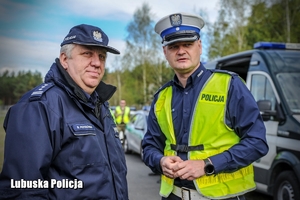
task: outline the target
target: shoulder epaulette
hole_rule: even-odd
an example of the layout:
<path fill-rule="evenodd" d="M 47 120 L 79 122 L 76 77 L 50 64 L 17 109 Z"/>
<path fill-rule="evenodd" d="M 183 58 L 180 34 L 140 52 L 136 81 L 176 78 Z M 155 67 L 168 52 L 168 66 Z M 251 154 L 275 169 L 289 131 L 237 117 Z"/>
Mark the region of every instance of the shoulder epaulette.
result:
<path fill-rule="evenodd" d="M 237 73 L 230 71 L 226 70 L 214 69 L 210 71 L 214 72 L 212 73 L 223 73 L 228 74 L 232 76 L 234 76 L 239 75 Z"/>
<path fill-rule="evenodd" d="M 170 81 L 168 82 L 162 86 L 155 92 L 154 96 L 155 96 L 161 91 L 167 87 L 171 86 L 172 85 L 172 81 Z"/>
<path fill-rule="evenodd" d="M 238 76 L 240 75 L 236 73 L 231 71 L 226 70 L 214 69 L 210 71 L 214 72 L 212 73 L 224 73 L 230 75 L 232 76 L 230 77 L 235 77 L 233 76 L 239 77 L 244 84 L 246 84 L 245 80 L 240 76 Z"/>
<path fill-rule="evenodd" d="M 36 100 L 41 98 L 42 95 L 48 90 L 55 85 L 53 84 L 55 83 L 44 83 L 42 84 L 37 87 L 36 88 L 32 93 L 30 97 L 30 101 Z"/>

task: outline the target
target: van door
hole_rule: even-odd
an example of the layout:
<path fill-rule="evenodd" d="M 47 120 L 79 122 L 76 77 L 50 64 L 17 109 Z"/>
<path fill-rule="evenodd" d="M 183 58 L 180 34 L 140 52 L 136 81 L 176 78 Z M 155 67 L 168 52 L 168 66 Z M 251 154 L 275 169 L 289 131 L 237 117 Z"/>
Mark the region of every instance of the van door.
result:
<path fill-rule="evenodd" d="M 274 120 L 274 117 L 271 116 L 267 121 L 264 121 L 266 129 L 266 137 L 269 147 L 269 153 L 260 159 L 253 163 L 255 170 L 255 182 L 256 180 L 258 190 L 262 191 L 267 192 L 268 182 L 270 174 L 270 169 L 275 157 L 277 153 L 276 148 L 277 141 L 278 121 Z M 247 77 L 247 86 L 251 92 L 257 102 L 261 100 L 267 100 L 272 103 L 270 105 L 270 110 L 276 112 L 276 104 L 280 102 L 277 92 L 273 83 L 270 76 L 266 72 L 260 71 L 249 71 Z"/>

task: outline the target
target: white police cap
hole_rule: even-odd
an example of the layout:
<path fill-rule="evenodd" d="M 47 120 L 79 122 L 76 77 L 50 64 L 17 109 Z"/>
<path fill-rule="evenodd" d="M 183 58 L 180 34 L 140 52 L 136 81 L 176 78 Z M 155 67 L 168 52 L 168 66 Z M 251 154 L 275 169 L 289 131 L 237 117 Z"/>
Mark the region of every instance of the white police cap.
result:
<path fill-rule="evenodd" d="M 155 32 L 159 34 L 161 37 L 163 46 L 165 46 L 175 42 L 184 41 L 195 41 L 199 39 L 200 37 L 200 31 L 204 26 L 204 21 L 200 16 L 188 14 L 186 13 L 174 13 L 163 18 L 158 21 L 155 26 Z"/>

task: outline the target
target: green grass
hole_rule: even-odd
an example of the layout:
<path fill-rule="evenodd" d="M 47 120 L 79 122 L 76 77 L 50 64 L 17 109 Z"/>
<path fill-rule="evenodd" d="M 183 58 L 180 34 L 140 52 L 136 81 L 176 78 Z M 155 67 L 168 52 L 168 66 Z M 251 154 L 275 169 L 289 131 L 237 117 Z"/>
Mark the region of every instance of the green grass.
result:
<path fill-rule="evenodd" d="M 2 168 L 4 156 L 4 146 L 5 132 L 3 126 L 3 122 L 5 117 L 6 111 L 0 110 L 0 173 L 2 170 Z"/>

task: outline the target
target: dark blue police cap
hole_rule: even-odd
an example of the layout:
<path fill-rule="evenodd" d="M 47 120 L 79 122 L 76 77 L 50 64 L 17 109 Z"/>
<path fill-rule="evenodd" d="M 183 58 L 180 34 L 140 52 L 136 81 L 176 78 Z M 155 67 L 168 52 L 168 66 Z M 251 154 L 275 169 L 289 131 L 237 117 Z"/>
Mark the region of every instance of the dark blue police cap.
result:
<path fill-rule="evenodd" d="M 107 35 L 99 28 L 94 26 L 83 24 L 75 26 L 71 28 L 67 36 L 66 36 L 61 44 L 61 46 L 68 44 L 75 44 L 91 46 L 97 46 L 101 47 L 105 49 L 109 52 L 115 54 L 120 54 L 120 52 L 116 49 L 112 47 L 108 46 L 108 44 L 109 40 Z"/>
<path fill-rule="evenodd" d="M 176 13 L 167 16 L 161 19 L 156 23 L 155 28 L 154 28 L 156 33 L 158 33 L 161 37 L 163 46 L 165 46 L 176 42 L 183 41 L 195 41 L 199 39 L 200 37 L 200 31 L 204 26 L 204 21 L 200 16 L 188 14 L 186 13 Z"/>

